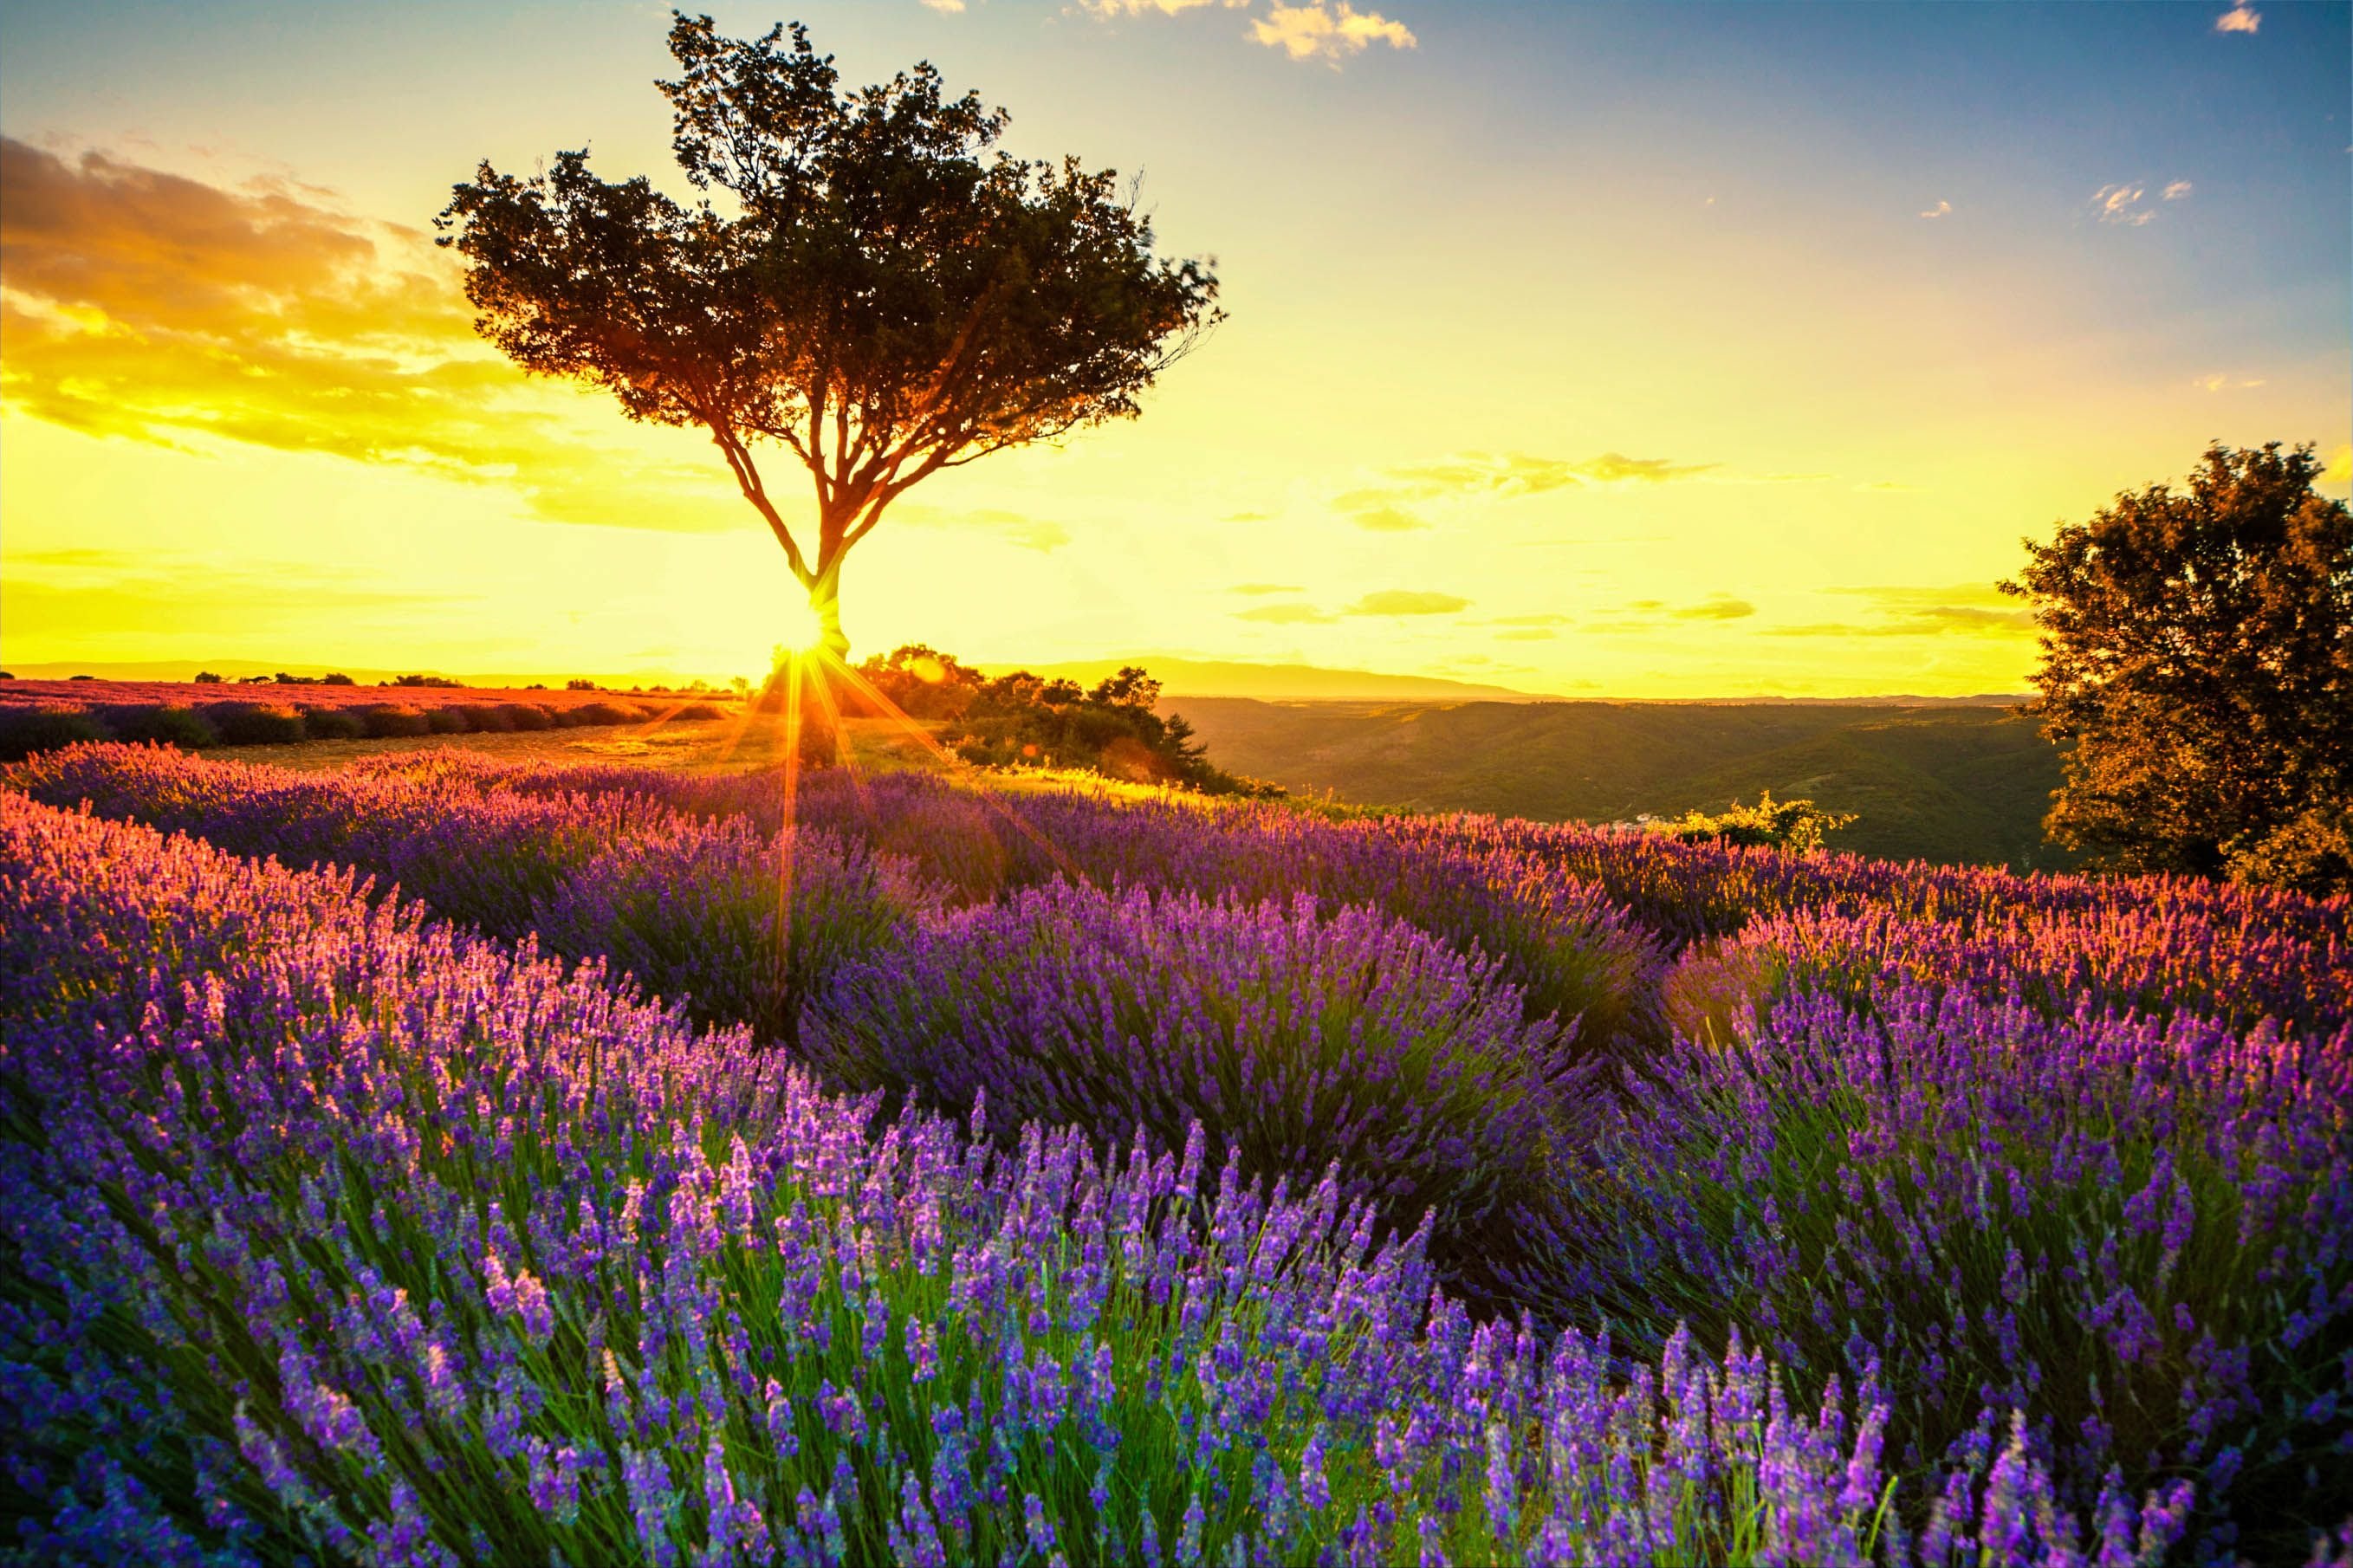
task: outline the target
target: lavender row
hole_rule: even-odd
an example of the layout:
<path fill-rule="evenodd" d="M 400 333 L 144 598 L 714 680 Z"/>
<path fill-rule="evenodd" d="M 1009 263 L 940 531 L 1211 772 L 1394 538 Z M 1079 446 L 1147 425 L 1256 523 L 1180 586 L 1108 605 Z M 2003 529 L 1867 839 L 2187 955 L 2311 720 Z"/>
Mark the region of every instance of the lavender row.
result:
<path fill-rule="evenodd" d="M 2084 1011 L 2063 1020 L 1962 987 L 1896 978 L 1882 983 L 1867 1010 L 1832 990 L 1793 990 L 1726 1035 L 1677 1039 L 1661 1063 L 1597 1112 L 1597 1133 L 1563 1180 L 1563 1217 L 1519 1282 L 1527 1298 L 1607 1318 L 1644 1345 L 1682 1318 L 1704 1336 L 1752 1332 L 1805 1383 L 1869 1364 L 1890 1391 L 1890 1440 L 1904 1465 L 1984 1451 L 1983 1411 L 2016 1409 L 2074 1506 L 2118 1468 L 2138 1487 L 2195 1478 L 2209 1548 L 2236 1544 L 2262 1562 L 2301 1551 L 2308 1531 L 2339 1525 L 2353 1479 L 2353 1029 L 2327 1037 Z M 1963 969 L 1956 952 L 1922 964 L 1931 975 Z"/>
<path fill-rule="evenodd" d="M 1620 909 L 1676 949 L 1779 916 L 1886 917 L 1932 924 L 2002 944 L 2002 962 L 2038 970 L 2046 984 L 2036 1000 L 2063 1014 L 2085 998 L 2165 1014 L 2185 1006 L 2245 1027 L 2268 1016 L 2288 1027 L 2330 1031 L 2353 1019 L 2353 903 L 2183 878 L 2092 879 L 1678 842 L 1660 837 L 1481 816 L 1399 816 L 1334 822 L 1279 804 L 1112 800 L 1081 794 L 986 797 L 919 775 L 897 774 L 866 784 L 820 774 L 803 784 L 797 818 L 912 857 L 928 874 L 978 896 L 1071 873 L 1098 881 L 1280 897 L 1305 889 L 1347 902 L 1373 902 L 1429 929 L 1508 957 L 1514 979 L 1541 997 L 1549 953 L 1519 932 L 1557 923 L 1532 911 L 1549 898 L 1585 910 Z M 575 789 L 649 798 L 703 816 L 781 822 L 784 795 L 772 777 L 694 778 L 626 768 L 531 768 L 473 761 L 458 765 L 485 787 L 525 793 Z M 1662 1034 L 1645 1009 L 1656 972 L 1613 943 L 1567 943 L 1609 951 L 1614 964 L 1603 986 L 1619 1010 L 1588 1014 L 1588 1030 L 1630 1029 L 1647 1043 Z"/>
<path fill-rule="evenodd" d="M 1494 1255 L 1514 1247 L 1507 1211 L 1543 1196 L 1556 1141 L 1580 1122 L 1579 1025 L 1530 1006 L 1501 962 L 1458 950 L 1391 915 L 1311 900 L 1261 904 L 1058 881 L 989 903 L 949 910 L 899 857 L 806 825 L 765 838 L 745 816 L 689 817 L 641 795 L 482 789 L 482 771 L 440 763 L 321 776 L 200 761 L 157 750 L 90 748 L 42 760 L 16 775 L 35 796 L 203 835 L 222 847 L 375 872 L 497 935 L 533 934 L 552 952 L 598 958 L 689 1005 L 699 1020 L 749 1023 L 760 1039 L 786 1042 L 838 1087 L 881 1089 L 961 1115 L 987 1100 L 991 1131 L 1008 1142 L 1026 1121 L 1083 1124 L 1105 1145 L 1145 1131 L 1172 1149 L 1200 1121 L 1217 1157 L 1238 1152 L 1250 1175 L 1306 1177 L 1336 1161 L 1343 1196 L 1376 1200 L 1385 1226 L 1408 1231 L 1432 1216 L 1435 1250 L 1457 1283 L 1477 1289 Z M 788 868 L 793 921 L 780 958 L 776 927 Z"/>
<path fill-rule="evenodd" d="M 1797 1411 L 1757 1351 L 1703 1360 L 1679 1334 L 1628 1384 L 1603 1342 L 1469 1320 L 1432 1287 L 1414 1240 L 1376 1248 L 1329 1181 L 1302 1199 L 1205 1178 L 1198 1149 L 1099 1164 L 1084 1138 L 1031 1128 L 1013 1158 L 920 1112 L 882 1124 L 731 1033 L 706 1034 L 579 971 L 421 921 L 413 906 L 364 900 L 347 876 L 296 872 L 0 796 L 0 1017 L 5 1017 L 0 1415 L 25 1551 L 46 1561 L 1294 1561 L 2156 1562 L 2179 1535 L 2187 1487 L 2134 1504 L 2112 1488 L 2079 1525 L 2018 1433 L 1912 1509 L 1880 1458 L 1887 1406 L 1873 1385 Z"/>

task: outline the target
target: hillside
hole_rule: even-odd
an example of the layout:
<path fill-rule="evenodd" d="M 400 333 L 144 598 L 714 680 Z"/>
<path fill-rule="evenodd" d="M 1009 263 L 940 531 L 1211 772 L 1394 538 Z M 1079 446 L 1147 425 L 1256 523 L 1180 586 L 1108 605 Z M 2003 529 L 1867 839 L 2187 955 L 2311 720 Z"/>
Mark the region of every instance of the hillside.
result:
<path fill-rule="evenodd" d="M 2061 779 L 2057 757 L 2031 723 L 2000 708 L 1778 704 L 1277 702 L 1190 696 L 1166 704 L 1191 721 L 1219 766 L 1304 792 L 1365 804 L 1600 821 L 1720 806 L 1766 789 L 1860 816 L 1834 842 L 1838 847 L 1887 858 L 2008 864 L 2019 869 L 2064 868 L 2066 854 L 2042 842 L 2039 821 Z"/>

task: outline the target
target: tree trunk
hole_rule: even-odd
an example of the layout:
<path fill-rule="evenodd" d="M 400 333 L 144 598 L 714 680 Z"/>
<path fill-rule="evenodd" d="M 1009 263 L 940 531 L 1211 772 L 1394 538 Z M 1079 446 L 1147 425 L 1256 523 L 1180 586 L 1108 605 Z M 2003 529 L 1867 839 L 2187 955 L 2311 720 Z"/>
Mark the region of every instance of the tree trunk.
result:
<path fill-rule="evenodd" d="M 820 574 L 809 592 L 809 603 L 821 626 L 820 645 L 836 658 L 845 661 L 850 644 L 841 626 L 839 583 L 839 564 L 838 561 Z"/>

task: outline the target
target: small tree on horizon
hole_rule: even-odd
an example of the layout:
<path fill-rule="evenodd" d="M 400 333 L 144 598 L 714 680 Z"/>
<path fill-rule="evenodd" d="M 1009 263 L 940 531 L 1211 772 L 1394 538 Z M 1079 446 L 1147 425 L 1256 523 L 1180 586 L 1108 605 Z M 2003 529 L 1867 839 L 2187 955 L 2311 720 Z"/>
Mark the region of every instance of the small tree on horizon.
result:
<path fill-rule="evenodd" d="M 710 18 L 674 14 L 668 44 L 682 75 L 657 84 L 673 106 L 676 161 L 703 200 L 688 208 L 638 177 L 613 184 L 589 172 L 586 151 L 558 153 L 545 174 L 520 180 L 483 163 L 436 221 L 463 258 L 479 331 L 528 372 L 604 386 L 631 419 L 706 430 L 741 492 L 773 531 L 837 658 L 848 649 L 839 604 L 842 562 L 907 489 L 942 469 L 1141 411 L 1136 397 L 1222 318 L 1209 266 L 1154 257 L 1152 226 L 1111 171 L 1015 158 L 997 148 L 1008 119 L 971 93 L 952 100 L 929 63 L 857 91 L 840 92 L 831 56 L 817 56 L 799 23 L 749 40 L 720 37 Z M 795 526 L 758 460 L 762 442 L 782 446 L 815 485 L 815 526 Z"/>
<path fill-rule="evenodd" d="M 2029 711 L 2064 751 L 2065 783 L 2044 823 L 2049 833 L 2110 870 L 2211 874 L 2322 894 L 2353 889 L 2353 513 L 2313 488 L 2322 467 L 2309 444 L 2284 452 L 2276 441 L 2257 449 L 2211 446 L 2182 491 L 2160 483 L 2117 498 L 2085 524 L 2062 524 L 2051 543 L 2024 541 L 2031 563 L 2003 591 L 2031 599 L 2043 655 Z"/>

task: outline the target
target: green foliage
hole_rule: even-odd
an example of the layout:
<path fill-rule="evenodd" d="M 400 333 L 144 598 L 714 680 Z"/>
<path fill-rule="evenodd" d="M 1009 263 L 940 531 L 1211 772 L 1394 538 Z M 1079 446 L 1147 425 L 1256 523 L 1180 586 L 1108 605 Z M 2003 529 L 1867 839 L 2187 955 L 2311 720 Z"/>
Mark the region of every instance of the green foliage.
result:
<path fill-rule="evenodd" d="M 373 738 L 406 738 L 425 735 L 430 732 L 430 725 L 425 712 L 416 708 L 397 705 L 383 704 L 362 707 L 353 711 L 365 728 L 366 734 Z"/>
<path fill-rule="evenodd" d="M 106 716 L 106 726 L 116 739 L 126 742 L 169 744 L 194 750 L 218 744 L 220 738 L 213 725 L 189 707 L 174 705 L 128 705 L 111 710 Z"/>
<path fill-rule="evenodd" d="M 202 713 L 218 732 L 223 743 L 231 745 L 293 743 L 307 739 L 307 728 L 302 715 L 295 710 L 280 705 L 248 702 L 226 702 L 208 705 Z"/>
<path fill-rule="evenodd" d="M 380 684 L 388 686 L 412 688 L 460 689 L 465 683 L 456 679 L 413 673 L 399 676 Z"/>
<path fill-rule="evenodd" d="M 2030 565 L 2004 590 L 2031 599 L 2044 652 L 2031 710 L 2065 752 L 2066 782 L 2046 821 L 2052 837 L 2087 851 L 2102 868 L 2231 876 L 2321 891 L 2353 890 L 2340 803 L 2353 796 L 2353 511 L 2314 489 L 2322 467 L 2309 444 L 2284 453 L 2276 441 L 2258 449 L 2212 446 L 2181 493 L 2162 483 L 2120 496 L 2086 523 L 2063 525 L 2048 545 L 2027 540 Z"/>
<path fill-rule="evenodd" d="M 302 711 L 307 738 L 317 740 L 359 739 L 370 733 L 366 723 L 359 711 L 331 706 L 305 708 Z"/>
<path fill-rule="evenodd" d="M 16 761 L 41 752 L 82 742 L 105 740 L 110 737 L 94 716 L 79 709 L 43 706 L 15 707 L 0 708 L 0 760 Z"/>
<path fill-rule="evenodd" d="M 483 163 L 436 220 L 463 258 L 479 330 L 525 370 L 604 387 L 632 419 L 706 430 L 724 455 L 733 480 L 777 539 L 837 654 L 847 649 L 838 604 L 842 561 L 902 491 L 941 468 L 1140 412 L 1136 397 L 1216 321 L 1217 279 L 1199 263 L 1155 258 L 1151 225 L 1110 170 L 1089 174 L 1076 160 L 1029 163 L 997 150 L 1008 119 L 972 93 L 953 99 L 930 64 L 852 92 L 798 24 L 749 40 L 722 37 L 710 19 L 676 15 L 668 43 L 682 74 L 659 85 L 674 110 L 674 155 L 690 184 L 720 198 L 688 208 L 639 177 L 615 184 L 590 173 L 586 151 L 558 152 L 542 174 L 521 180 Z M 816 479 L 817 526 L 797 532 L 771 497 L 754 447 L 776 441 Z"/>
<path fill-rule="evenodd" d="M 214 671 L 198 671 L 193 679 L 193 684 L 224 684 L 224 678 Z"/>
<path fill-rule="evenodd" d="M 1826 834 L 1852 825 L 1855 815 L 1820 810 L 1810 798 L 1775 802 L 1769 790 L 1763 791 L 1757 805 L 1744 806 L 1736 798 L 1723 813 L 1712 816 L 1694 810 L 1673 819 L 1650 821 L 1647 830 L 1665 834 L 1683 842 L 1719 842 L 1733 846 L 1770 847 L 1807 855 L 1822 849 Z"/>

